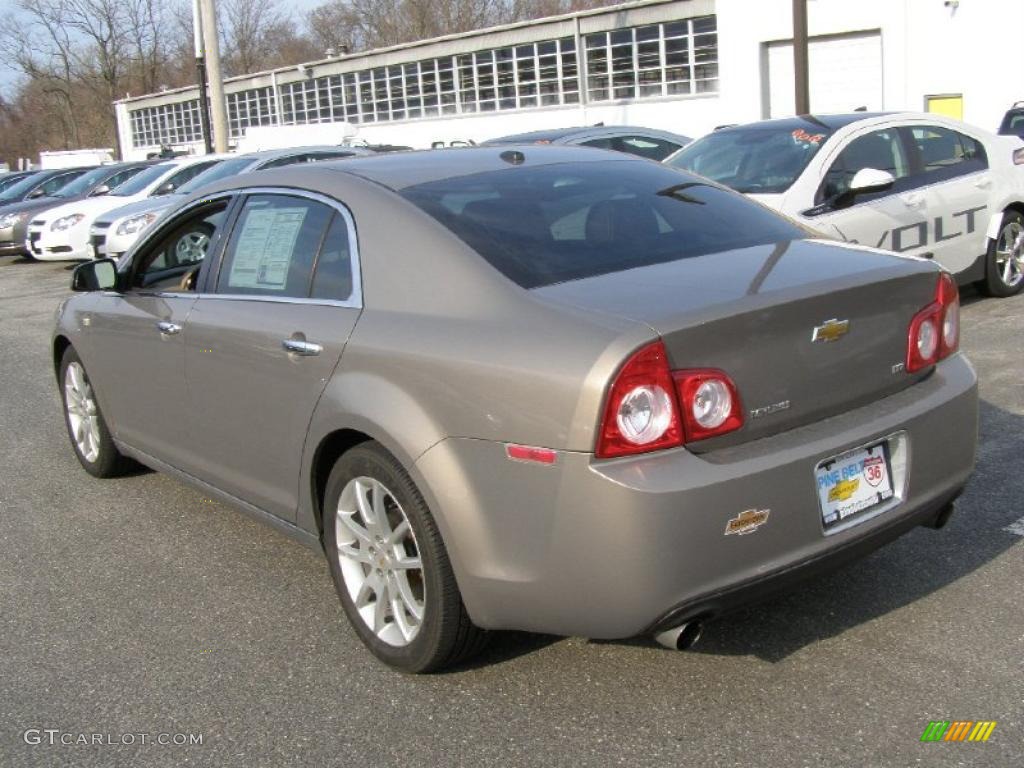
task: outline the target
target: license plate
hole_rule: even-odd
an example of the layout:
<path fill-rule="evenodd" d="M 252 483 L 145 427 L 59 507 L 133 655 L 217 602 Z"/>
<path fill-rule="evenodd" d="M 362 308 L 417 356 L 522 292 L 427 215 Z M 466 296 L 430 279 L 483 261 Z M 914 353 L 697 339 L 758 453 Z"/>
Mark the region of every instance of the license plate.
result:
<path fill-rule="evenodd" d="M 888 441 L 882 441 L 876 444 L 850 451 L 821 463 L 815 470 L 818 493 L 823 525 L 826 531 L 891 499 L 894 495 Z"/>

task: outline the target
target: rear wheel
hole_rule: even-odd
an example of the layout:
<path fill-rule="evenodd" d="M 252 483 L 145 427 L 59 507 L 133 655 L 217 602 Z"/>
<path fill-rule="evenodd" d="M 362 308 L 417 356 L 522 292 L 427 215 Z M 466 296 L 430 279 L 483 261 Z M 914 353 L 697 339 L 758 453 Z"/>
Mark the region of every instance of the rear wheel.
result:
<path fill-rule="evenodd" d="M 119 452 L 111 436 L 98 404 L 91 382 L 79 357 L 73 348 L 69 347 L 63 355 L 60 368 L 61 393 L 67 430 L 76 456 L 85 470 L 94 476 L 102 478 L 113 477 L 124 473 L 131 466 L 131 462 Z"/>
<path fill-rule="evenodd" d="M 409 672 L 432 672 L 464 660 L 481 648 L 486 634 L 471 623 L 462 601 L 440 533 L 418 489 L 400 464 L 378 444 L 370 442 L 351 449 L 338 460 L 328 480 L 324 502 L 324 544 L 334 582 L 346 614 L 360 638 L 378 658 L 390 665 Z"/>
<path fill-rule="evenodd" d="M 1007 297 L 1017 294 L 1024 286 L 1024 216 L 1016 211 L 1007 211 L 1004 215 L 997 237 L 990 243 L 986 263 L 986 276 L 981 286 L 988 295 L 998 297 Z"/>

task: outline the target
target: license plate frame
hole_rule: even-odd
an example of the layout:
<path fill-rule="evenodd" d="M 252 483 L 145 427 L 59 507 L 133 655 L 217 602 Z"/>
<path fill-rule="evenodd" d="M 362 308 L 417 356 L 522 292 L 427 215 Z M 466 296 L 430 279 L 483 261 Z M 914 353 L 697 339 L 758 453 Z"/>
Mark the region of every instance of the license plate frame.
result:
<path fill-rule="evenodd" d="M 861 522 L 883 511 L 885 506 L 900 497 L 893 473 L 892 438 L 888 436 L 826 458 L 815 466 L 814 475 L 821 523 L 825 534 L 835 533 L 838 529 Z"/>

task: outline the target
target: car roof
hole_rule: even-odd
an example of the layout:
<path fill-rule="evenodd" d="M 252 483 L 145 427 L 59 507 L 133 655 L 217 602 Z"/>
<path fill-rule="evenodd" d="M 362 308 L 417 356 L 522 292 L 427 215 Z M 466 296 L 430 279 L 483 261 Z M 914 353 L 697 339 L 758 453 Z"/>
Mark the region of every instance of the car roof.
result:
<path fill-rule="evenodd" d="M 420 184 L 493 171 L 507 170 L 523 166 L 535 166 L 589 162 L 633 162 L 646 163 L 651 161 L 625 153 L 610 153 L 604 150 L 585 147 L 529 144 L 436 149 L 374 155 L 291 167 L 320 171 L 321 169 L 358 176 L 396 191 Z"/>
<path fill-rule="evenodd" d="M 851 113 L 818 115 L 803 115 L 759 121 L 744 124 L 725 126 L 714 133 L 720 133 L 756 129 L 794 130 L 801 129 L 809 131 L 818 131 L 825 130 L 831 132 L 857 122 L 900 114 L 896 112 L 855 112 Z"/>
<path fill-rule="evenodd" d="M 564 128 L 539 130 L 500 137 L 488 140 L 482 145 L 503 144 L 531 144 L 554 143 L 566 141 L 576 138 L 591 136 L 596 137 L 608 135 L 640 135 L 661 136 L 689 141 L 687 137 L 656 129 L 651 129 L 640 126 L 610 125 L 595 125 Z"/>

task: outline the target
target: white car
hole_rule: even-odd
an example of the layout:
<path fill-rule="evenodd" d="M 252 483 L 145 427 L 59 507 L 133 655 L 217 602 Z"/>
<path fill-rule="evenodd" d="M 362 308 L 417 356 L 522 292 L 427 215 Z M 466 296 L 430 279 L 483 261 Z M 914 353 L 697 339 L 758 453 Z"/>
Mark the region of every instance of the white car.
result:
<path fill-rule="evenodd" d="M 699 139 L 664 161 L 669 165 L 692 171 L 740 191 L 828 236 L 909 255 L 933 259 L 956 275 L 960 284 L 976 281 L 989 295 L 1010 296 L 1024 288 L 1024 147 L 1018 138 L 997 136 L 958 121 L 931 114 L 906 113 L 803 116 L 724 128 Z"/>
<path fill-rule="evenodd" d="M 373 153 L 368 149 L 333 146 L 300 146 L 238 155 L 206 155 L 217 161 L 166 196 L 141 200 L 107 212 L 95 218 L 90 229 L 90 254 L 92 258 L 118 258 L 138 240 L 146 229 L 166 211 L 201 187 L 227 177 L 262 169 L 362 155 Z M 197 247 L 205 247 L 205 240 L 201 233 L 196 233 Z"/>
<path fill-rule="evenodd" d="M 177 158 L 155 164 L 137 173 L 105 195 L 85 198 L 46 210 L 31 220 L 28 227 L 25 245 L 35 259 L 42 260 L 83 260 L 93 258 L 89 245 L 90 226 L 99 215 L 150 196 L 168 194 L 212 164 L 216 160 L 203 156 Z"/>

